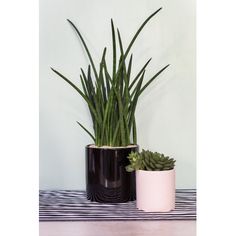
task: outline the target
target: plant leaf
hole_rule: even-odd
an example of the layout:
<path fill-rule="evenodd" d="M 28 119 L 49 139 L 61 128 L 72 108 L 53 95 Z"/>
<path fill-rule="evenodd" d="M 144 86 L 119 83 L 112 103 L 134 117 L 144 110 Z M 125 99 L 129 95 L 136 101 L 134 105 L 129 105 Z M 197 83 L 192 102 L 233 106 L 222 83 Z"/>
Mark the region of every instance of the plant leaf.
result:
<path fill-rule="evenodd" d="M 53 72 L 54 72 L 58 75 L 74 88 L 81 96 L 87 103 L 94 115 L 96 120 L 100 123 L 101 121 L 99 119 L 95 109 L 93 106 L 93 105 L 89 99 L 90 98 L 86 97 L 84 93 L 75 85 L 68 79 L 63 75 L 56 70 L 52 68 L 51 68 Z"/>
<path fill-rule="evenodd" d="M 74 24 L 73 22 L 68 19 L 67 20 L 75 30 L 81 40 L 82 43 L 86 51 L 88 56 L 94 72 L 94 74 L 97 80 L 98 78 L 98 72 L 97 74 L 96 68 L 93 61 L 92 57 L 88 48 L 85 42 L 85 41 L 82 36 L 78 29 Z"/>
<path fill-rule="evenodd" d="M 86 131 L 93 140 L 94 141 L 95 141 L 95 137 L 84 127 L 81 123 L 77 121 L 77 122 L 81 127 L 82 128 Z"/>
<path fill-rule="evenodd" d="M 157 76 L 161 74 L 164 70 L 170 66 L 170 64 L 167 65 L 158 72 L 144 85 L 140 91 L 140 94 L 153 82 L 156 77 L 157 79 Z"/>

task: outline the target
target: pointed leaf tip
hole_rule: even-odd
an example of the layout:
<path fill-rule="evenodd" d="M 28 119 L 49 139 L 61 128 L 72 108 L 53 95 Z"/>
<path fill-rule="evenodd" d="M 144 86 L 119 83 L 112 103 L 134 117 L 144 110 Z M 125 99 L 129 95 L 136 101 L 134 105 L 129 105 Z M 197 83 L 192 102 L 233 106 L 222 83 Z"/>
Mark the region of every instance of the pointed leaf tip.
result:
<path fill-rule="evenodd" d="M 152 16 L 156 14 L 161 10 L 162 10 L 162 7 L 161 7 L 155 11 L 152 15 Z"/>
<path fill-rule="evenodd" d="M 74 25 L 72 21 L 69 19 L 66 20 L 72 25 Z"/>
<path fill-rule="evenodd" d="M 111 19 L 111 25 L 113 29 L 114 27 L 114 25 L 112 17 Z"/>

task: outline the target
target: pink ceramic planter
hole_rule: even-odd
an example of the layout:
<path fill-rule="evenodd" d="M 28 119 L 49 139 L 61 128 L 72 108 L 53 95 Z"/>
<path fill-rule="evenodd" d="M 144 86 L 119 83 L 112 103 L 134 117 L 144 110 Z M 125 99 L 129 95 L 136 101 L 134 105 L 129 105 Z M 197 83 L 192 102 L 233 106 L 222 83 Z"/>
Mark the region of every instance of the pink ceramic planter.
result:
<path fill-rule="evenodd" d="M 162 171 L 148 171 L 140 170 L 136 171 L 136 198 L 137 208 L 149 212 L 167 212 L 173 210 L 175 207 L 175 171 L 173 168 L 172 170 Z"/>

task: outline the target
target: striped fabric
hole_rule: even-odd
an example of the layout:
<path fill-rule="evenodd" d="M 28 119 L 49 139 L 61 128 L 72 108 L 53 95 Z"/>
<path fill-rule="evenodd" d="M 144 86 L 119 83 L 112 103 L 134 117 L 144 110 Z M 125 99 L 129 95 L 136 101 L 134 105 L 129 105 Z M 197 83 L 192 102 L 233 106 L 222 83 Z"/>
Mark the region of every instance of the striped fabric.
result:
<path fill-rule="evenodd" d="M 39 201 L 40 205 L 39 210 L 39 220 L 42 221 L 100 221 L 123 220 L 196 220 L 196 190 L 190 189 L 186 190 L 182 189 L 183 190 L 176 190 L 176 206 L 174 211 L 163 213 L 149 213 L 136 209 L 135 205 L 135 201 L 124 203 L 107 204 L 87 201 L 86 195 L 85 191 L 63 190 L 55 191 L 41 190 L 39 196 Z"/>

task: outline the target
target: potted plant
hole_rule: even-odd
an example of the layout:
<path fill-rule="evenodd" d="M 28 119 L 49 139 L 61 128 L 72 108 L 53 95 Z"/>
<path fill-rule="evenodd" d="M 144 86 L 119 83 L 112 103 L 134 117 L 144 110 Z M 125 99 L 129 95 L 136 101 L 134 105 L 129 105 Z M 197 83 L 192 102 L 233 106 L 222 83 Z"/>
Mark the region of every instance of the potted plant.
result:
<path fill-rule="evenodd" d="M 167 212 L 173 210 L 175 207 L 175 170 L 174 168 L 175 164 L 175 160 L 157 152 L 153 152 L 143 149 L 141 153 L 135 152 L 131 152 L 128 157 L 130 164 L 126 168 L 127 171 L 132 173 L 134 170 L 136 173 L 136 200 L 137 208 L 149 212 Z"/>
<path fill-rule="evenodd" d="M 140 96 L 144 91 L 169 65 L 167 65 L 155 74 L 144 83 L 145 71 L 151 59 L 149 59 L 136 75 L 131 74 L 132 69 L 133 57 L 130 53 L 132 47 L 137 37 L 149 20 L 157 14 L 162 9 L 160 8 L 148 17 L 139 28 L 126 49 L 123 46 L 121 36 L 119 30 L 116 31 L 112 20 L 111 19 L 112 47 L 113 56 L 111 73 L 107 66 L 106 59 L 106 46 L 103 51 L 101 60 L 98 69 L 96 66 L 86 43 L 78 28 L 69 19 L 68 21 L 78 36 L 87 54 L 90 63 L 86 71 L 81 69 L 80 79 L 81 83 L 80 87 L 76 85 L 69 79 L 58 71 L 52 68 L 51 69 L 77 91 L 87 104 L 90 112 L 93 124 L 93 132 L 90 131 L 79 122 L 77 122 L 82 129 L 90 136 L 94 144 L 86 145 L 86 188 L 88 200 L 102 202 L 125 202 L 131 200 L 135 200 L 135 174 L 126 172 L 124 167 L 129 163 L 127 156 L 133 151 L 138 151 L 135 114 L 137 103 Z M 119 46 L 119 54 L 117 48 L 117 43 Z"/>

